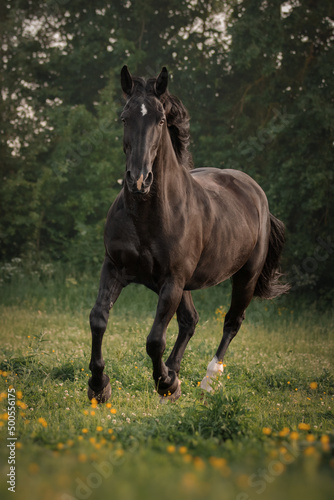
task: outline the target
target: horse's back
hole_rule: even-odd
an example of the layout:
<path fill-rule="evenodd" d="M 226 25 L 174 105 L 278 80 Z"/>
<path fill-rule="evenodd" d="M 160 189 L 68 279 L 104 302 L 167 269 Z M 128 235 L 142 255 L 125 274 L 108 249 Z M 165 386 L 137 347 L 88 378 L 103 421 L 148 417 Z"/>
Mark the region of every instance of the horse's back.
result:
<path fill-rule="evenodd" d="M 206 194 L 204 195 L 211 200 L 212 209 L 215 213 L 216 210 L 224 212 L 224 219 L 231 222 L 245 220 L 251 225 L 261 223 L 260 219 L 264 218 L 266 220 L 269 216 L 269 211 L 267 198 L 264 192 L 254 179 L 242 171 L 230 169 L 206 168 L 198 168 L 190 172 L 192 177 L 200 187 L 198 189 Z"/>
<path fill-rule="evenodd" d="M 190 172 L 194 180 L 195 180 L 205 189 L 210 191 L 219 192 L 225 195 L 231 193 L 237 196 L 251 197 L 254 201 L 254 194 L 262 200 L 266 200 L 266 196 L 264 192 L 254 179 L 247 174 L 245 172 L 233 169 L 224 169 L 204 167 L 191 170 Z"/>

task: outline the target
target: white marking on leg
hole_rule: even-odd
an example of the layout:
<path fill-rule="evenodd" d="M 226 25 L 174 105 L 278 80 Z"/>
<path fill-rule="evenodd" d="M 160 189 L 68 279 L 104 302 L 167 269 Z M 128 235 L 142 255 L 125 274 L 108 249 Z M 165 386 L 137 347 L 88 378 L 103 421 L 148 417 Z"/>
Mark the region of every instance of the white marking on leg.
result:
<path fill-rule="evenodd" d="M 148 112 L 146 107 L 144 103 L 141 105 L 141 110 L 142 116 L 145 116 L 147 113 Z"/>
<path fill-rule="evenodd" d="M 141 174 L 141 175 L 137 181 L 137 188 L 140 192 L 141 188 L 143 181 L 143 174 Z"/>
<path fill-rule="evenodd" d="M 215 356 L 214 357 L 208 365 L 207 370 L 206 376 L 203 379 L 200 385 L 201 388 L 210 392 L 212 391 L 211 383 L 215 380 L 222 374 L 224 369 L 223 367 L 223 363 Z"/>

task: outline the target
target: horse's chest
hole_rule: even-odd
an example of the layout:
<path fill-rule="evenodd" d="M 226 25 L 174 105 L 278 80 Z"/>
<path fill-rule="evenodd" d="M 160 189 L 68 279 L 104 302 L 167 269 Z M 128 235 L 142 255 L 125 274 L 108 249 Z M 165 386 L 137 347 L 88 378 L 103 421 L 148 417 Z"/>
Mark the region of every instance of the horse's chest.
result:
<path fill-rule="evenodd" d="M 123 274 L 125 273 L 129 281 L 137 282 L 153 286 L 156 282 L 160 281 L 161 277 L 164 273 L 164 267 L 168 260 L 158 241 L 151 241 L 150 244 L 138 238 L 133 238 L 132 241 L 123 241 L 119 245 L 115 245 L 111 256 L 117 267 Z"/>

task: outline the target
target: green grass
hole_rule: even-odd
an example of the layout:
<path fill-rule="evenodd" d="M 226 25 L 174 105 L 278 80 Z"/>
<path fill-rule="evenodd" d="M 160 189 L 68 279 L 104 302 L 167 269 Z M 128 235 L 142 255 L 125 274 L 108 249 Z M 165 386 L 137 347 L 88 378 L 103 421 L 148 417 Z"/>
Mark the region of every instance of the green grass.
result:
<path fill-rule="evenodd" d="M 111 378 L 112 396 L 108 405 L 92 406 L 87 398 L 88 367 L 90 356 L 89 310 L 94 302 L 98 279 L 87 279 L 82 286 L 75 277 L 66 275 L 43 280 L 21 279 L 15 285 L 10 282 L 2 284 L 0 381 L 1 401 L 1 498 L 10 498 L 6 483 L 8 468 L 7 390 L 12 386 L 16 392 L 16 499 L 41 499 L 56 500 L 108 498 L 119 499 L 187 499 L 222 498 L 232 500 L 298 498 L 323 500 L 331 498 L 334 466 L 333 449 L 334 350 L 333 317 L 331 313 L 317 315 L 311 310 L 290 310 L 286 302 L 254 302 L 238 335 L 230 346 L 226 358 L 226 368 L 214 393 L 204 395 L 198 386 L 222 336 L 223 312 L 228 309 L 229 287 L 224 285 L 208 291 L 194 293 L 194 299 L 201 317 L 197 330 L 187 349 L 181 366 L 182 396 L 176 403 L 161 404 L 154 390 L 151 362 L 146 354 L 145 341 L 152 324 L 157 298 L 144 288 L 133 286 L 123 292 L 112 313 L 103 344 L 106 372 Z M 169 326 L 167 351 L 171 349 L 177 333 L 177 324 L 174 318 Z M 310 389 L 311 382 L 316 382 L 316 389 Z"/>

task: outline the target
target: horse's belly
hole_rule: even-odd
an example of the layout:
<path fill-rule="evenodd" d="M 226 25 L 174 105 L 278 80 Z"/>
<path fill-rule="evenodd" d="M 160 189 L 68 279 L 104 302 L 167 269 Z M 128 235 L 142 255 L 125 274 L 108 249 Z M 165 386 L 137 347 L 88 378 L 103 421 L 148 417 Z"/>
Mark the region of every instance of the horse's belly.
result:
<path fill-rule="evenodd" d="M 220 260 L 220 259 L 215 262 L 211 262 L 206 266 L 198 266 L 189 281 L 185 284 L 185 290 L 194 290 L 198 289 L 211 287 L 216 285 L 226 280 L 235 274 L 246 263 L 248 259 L 237 260 L 227 268 Z"/>
<path fill-rule="evenodd" d="M 250 257 L 256 244 L 256 239 L 255 234 L 246 234 L 249 232 L 245 230 L 243 239 L 231 234 L 229 239 L 226 238 L 226 232 L 224 232 L 225 238 L 216 236 L 208 246 L 204 249 L 195 269 L 191 277 L 187 282 L 185 287 L 186 291 L 214 286 L 224 281 L 232 276 L 246 264 Z"/>

